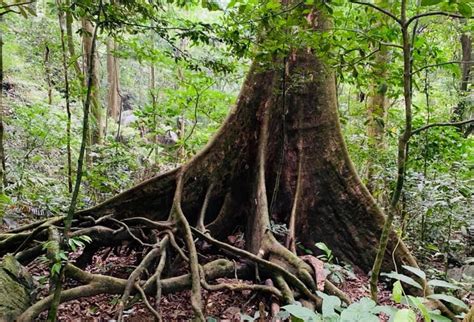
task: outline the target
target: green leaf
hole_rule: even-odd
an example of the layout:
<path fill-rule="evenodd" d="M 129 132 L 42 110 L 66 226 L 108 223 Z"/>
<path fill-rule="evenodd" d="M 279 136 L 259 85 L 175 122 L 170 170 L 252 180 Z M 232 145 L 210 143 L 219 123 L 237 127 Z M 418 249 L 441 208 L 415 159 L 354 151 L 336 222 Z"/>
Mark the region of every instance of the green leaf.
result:
<path fill-rule="evenodd" d="M 80 235 L 82 236 L 77 236 L 76 238 L 83 241 L 87 243 L 91 243 L 92 241 L 92 240 L 89 236 L 85 235 Z"/>
<path fill-rule="evenodd" d="M 432 287 L 439 287 L 453 289 L 459 289 L 461 288 L 451 283 L 441 280 L 429 280 L 427 284 Z"/>
<path fill-rule="evenodd" d="M 379 318 L 372 312 L 376 309 L 376 303 L 372 300 L 368 298 L 361 298 L 360 301 L 352 304 L 345 310 L 341 314 L 341 322 L 355 322 L 359 321 L 372 322 L 378 322 Z"/>
<path fill-rule="evenodd" d="M 402 309 L 398 311 L 397 312 L 394 317 L 393 322 L 416 322 L 416 315 L 414 311 L 410 309 Z"/>
<path fill-rule="evenodd" d="M 419 268 L 406 265 L 402 265 L 403 268 L 411 272 L 424 280 L 426 279 L 426 274 L 420 269 Z"/>
<path fill-rule="evenodd" d="M 322 313 L 324 318 L 330 317 L 335 315 L 336 314 L 335 310 L 340 310 L 341 302 L 339 298 L 335 296 L 331 296 L 319 291 L 317 291 L 317 295 L 321 297 L 323 299 L 322 306 Z"/>
<path fill-rule="evenodd" d="M 420 284 L 410 277 L 406 276 L 406 275 L 393 272 L 389 273 L 381 273 L 381 275 L 386 276 L 393 279 L 399 280 L 405 283 L 420 289 L 424 289 L 423 288 Z"/>
<path fill-rule="evenodd" d="M 430 6 L 435 5 L 442 2 L 444 0 L 422 0 L 421 2 L 421 6 Z"/>
<path fill-rule="evenodd" d="M 440 313 L 439 315 L 439 311 L 430 311 L 429 314 L 431 318 L 434 322 L 449 322 L 453 321 L 451 319 L 441 315 Z"/>
<path fill-rule="evenodd" d="M 392 295 L 392 299 L 397 303 L 400 303 L 402 298 L 403 288 L 400 281 L 397 280 L 393 285 Z"/>
<path fill-rule="evenodd" d="M 59 275 L 61 267 L 61 264 L 62 263 L 58 262 L 56 263 L 51 267 L 51 271 L 52 275 Z"/>
<path fill-rule="evenodd" d="M 383 313 L 390 317 L 395 315 L 398 310 L 397 308 L 391 306 L 385 305 L 381 305 L 383 306 L 376 306 L 372 311 L 372 313 L 376 314 Z"/>
<path fill-rule="evenodd" d="M 427 308 L 422 301 L 425 298 L 421 298 L 409 295 L 408 297 L 411 302 L 416 306 L 423 316 L 425 322 L 431 322 L 431 319 Z"/>
<path fill-rule="evenodd" d="M 464 17 L 469 18 L 472 16 L 472 10 L 471 6 L 467 3 L 463 2 L 461 2 L 457 4 L 459 13 L 463 15 Z"/>
<path fill-rule="evenodd" d="M 433 299 L 441 300 L 458 306 L 463 308 L 467 310 L 468 309 L 469 309 L 467 305 L 462 301 L 455 297 L 449 295 L 443 294 L 431 294 L 433 295 L 429 295 L 428 298 Z"/>
<path fill-rule="evenodd" d="M 281 307 L 293 316 L 304 321 L 313 321 L 315 322 L 322 321 L 318 315 L 316 313 L 309 309 L 296 304 L 292 304 Z"/>

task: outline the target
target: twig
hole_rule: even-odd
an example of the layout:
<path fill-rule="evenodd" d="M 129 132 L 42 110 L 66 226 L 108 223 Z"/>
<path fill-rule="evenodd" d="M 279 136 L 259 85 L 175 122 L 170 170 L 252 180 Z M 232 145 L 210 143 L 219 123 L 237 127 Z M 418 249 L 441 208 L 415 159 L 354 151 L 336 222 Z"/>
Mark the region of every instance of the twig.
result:
<path fill-rule="evenodd" d="M 130 275 L 127 281 L 127 284 L 124 291 L 118 306 L 117 315 L 117 322 L 123 322 L 123 312 L 125 304 L 128 300 L 133 286 L 140 277 L 141 274 L 160 253 L 160 249 L 156 245 L 145 257 L 137 267 Z"/>
<path fill-rule="evenodd" d="M 429 68 L 438 67 L 446 65 L 454 64 L 469 63 L 474 63 L 474 61 L 448 61 L 450 62 L 446 62 L 434 64 L 424 66 L 412 72 L 411 75 L 417 74 L 418 73 L 424 70 Z"/>
<path fill-rule="evenodd" d="M 446 127 L 451 126 L 456 127 L 471 123 L 474 123 L 474 119 L 470 119 L 468 120 L 467 120 L 456 122 L 434 123 L 426 125 L 414 130 L 411 132 L 411 136 L 413 136 L 421 132 L 433 127 Z"/>
<path fill-rule="evenodd" d="M 145 305 L 148 309 L 155 317 L 158 321 L 162 321 L 161 315 L 152 307 L 147 298 L 146 295 L 143 290 L 140 286 L 138 282 L 135 282 L 134 286 L 140 294 L 141 297 Z"/>
<path fill-rule="evenodd" d="M 458 18 L 465 19 L 466 17 L 462 15 L 455 14 L 447 12 L 439 11 L 434 11 L 432 12 L 427 12 L 416 15 L 408 19 L 405 24 L 407 27 L 414 21 L 424 17 L 433 16 L 438 15 L 445 16 L 453 18 Z M 474 17 L 467 17 L 469 19 Z"/>
<path fill-rule="evenodd" d="M 109 217 L 109 218 L 106 219 L 114 222 L 120 225 L 126 229 L 126 230 L 133 239 L 138 242 L 141 246 L 154 247 L 154 245 L 144 242 L 140 239 L 134 234 L 132 232 L 129 226 L 126 224 L 114 218 Z"/>
<path fill-rule="evenodd" d="M 351 3 L 353 3 L 367 6 L 372 8 L 388 16 L 394 20 L 401 25 L 402 25 L 402 21 L 392 13 L 387 10 L 386 10 L 375 5 L 375 4 L 364 2 L 354 0 L 350 0 Z"/>

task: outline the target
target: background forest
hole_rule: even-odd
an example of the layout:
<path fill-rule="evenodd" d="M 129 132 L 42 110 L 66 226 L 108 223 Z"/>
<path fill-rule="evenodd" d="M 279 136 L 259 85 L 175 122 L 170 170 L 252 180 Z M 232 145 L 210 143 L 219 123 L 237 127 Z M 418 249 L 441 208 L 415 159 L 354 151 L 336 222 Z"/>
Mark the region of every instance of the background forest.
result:
<path fill-rule="evenodd" d="M 46 0 L 22 2 L 0 1 L 1 94 L 0 153 L 2 164 L 0 191 L 0 217 L 4 230 L 14 229 L 25 223 L 67 213 L 70 207 L 82 142 L 84 102 L 87 98 L 88 80 L 92 82 L 89 122 L 90 128 L 86 142 L 82 182 L 77 200 L 77 209 L 89 208 L 141 182 L 187 161 L 201 149 L 217 131 L 235 102 L 252 60 L 285 52 L 300 40 L 296 30 L 278 34 L 289 22 L 279 1 L 134 1 Z M 447 14 L 427 16 L 414 22 L 411 35 L 413 133 L 409 146 L 403 188 L 393 226 L 417 258 L 421 267 L 428 275 L 472 286 L 474 275 L 472 271 L 474 231 L 473 207 L 474 155 L 474 100 L 472 72 L 474 61 L 472 42 L 474 3 L 468 0 L 409 0 L 409 12 L 441 11 Z M 395 189 L 399 138 L 406 124 L 404 100 L 404 62 L 401 28 L 387 15 L 358 1 L 331 0 L 321 2 L 334 21 L 328 32 L 317 39 L 322 59 L 336 71 L 337 103 L 342 130 L 350 156 L 361 179 L 382 208 L 390 208 L 391 193 Z M 276 26 L 271 39 L 257 44 L 259 24 Z M 376 0 L 370 4 L 398 12 L 399 2 Z M 104 21 L 96 35 L 97 11 L 101 5 Z M 323 243 L 320 247 L 329 262 L 330 252 Z M 313 1 L 306 0 L 296 4 L 313 5 Z"/>

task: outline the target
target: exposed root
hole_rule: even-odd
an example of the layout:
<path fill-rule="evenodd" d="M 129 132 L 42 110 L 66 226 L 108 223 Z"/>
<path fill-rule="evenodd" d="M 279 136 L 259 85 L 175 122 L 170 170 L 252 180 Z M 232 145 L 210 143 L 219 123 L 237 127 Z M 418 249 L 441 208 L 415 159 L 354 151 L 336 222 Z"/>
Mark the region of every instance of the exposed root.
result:
<path fill-rule="evenodd" d="M 100 294 L 121 294 L 124 292 L 128 282 L 127 280 L 98 274 L 91 274 L 80 269 L 71 264 L 65 265 L 65 275 L 79 282 L 86 284 L 62 291 L 60 301 L 61 303 L 84 297 L 94 296 Z M 234 264 L 230 261 L 221 259 L 209 263 L 203 266 L 203 271 L 207 279 L 214 279 L 222 277 L 231 277 L 234 273 Z M 189 273 L 184 275 L 165 279 L 161 281 L 162 288 L 162 292 L 166 294 L 181 291 L 190 287 L 192 278 Z M 40 313 L 48 309 L 54 296 L 50 295 L 35 303 L 22 314 L 17 320 L 21 322 L 28 322 L 37 318 Z M 153 296 L 155 291 L 156 280 L 154 278 L 147 281 L 136 281 L 141 287 L 146 295 Z M 241 275 L 246 275 L 249 267 L 243 266 L 239 270 Z"/>
<path fill-rule="evenodd" d="M 205 227 L 204 222 L 206 213 L 208 206 L 209 200 L 213 190 L 214 186 L 215 185 L 211 183 L 208 188 L 203 203 L 198 221 L 196 227 L 198 229 L 202 232 L 205 232 Z"/>
<path fill-rule="evenodd" d="M 320 298 L 311 292 L 303 282 L 296 276 L 283 267 L 270 261 L 264 259 L 254 254 L 217 240 L 207 235 L 202 233 L 195 228 L 191 228 L 196 235 L 210 243 L 215 245 L 218 247 L 228 251 L 244 258 L 252 261 L 259 265 L 269 273 L 275 276 L 279 275 L 283 276 L 288 283 L 295 287 L 305 296 L 311 300 L 316 303 L 317 307 L 320 307 L 322 302 Z"/>
<path fill-rule="evenodd" d="M 141 246 L 146 247 L 154 247 L 154 245 L 144 242 L 133 233 L 128 225 L 123 222 L 113 218 L 110 217 L 106 219 L 109 220 L 123 227 L 134 240 L 138 242 Z"/>
<path fill-rule="evenodd" d="M 200 269 L 202 273 L 201 283 L 203 287 L 207 290 L 212 291 L 218 291 L 224 289 L 235 291 L 250 290 L 260 292 L 269 293 L 275 296 L 279 299 L 283 299 L 282 292 L 276 288 L 272 286 L 266 285 L 251 284 L 239 283 L 222 283 L 214 285 L 209 284 L 206 280 L 202 266 Z"/>
<path fill-rule="evenodd" d="M 300 201 L 301 195 L 302 173 L 303 155 L 303 151 L 301 145 L 302 143 L 300 138 L 298 146 L 299 151 L 298 160 L 298 164 L 297 177 L 296 188 L 288 227 L 288 233 L 286 243 L 286 247 L 290 250 L 296 255 L 296 238 L 295 236 L 296 216 L 298 209 L 298 205 Z"/>
<path fill-rule="evenodd" d="M 130 295 L 132 289 L 136 282 L 140 277 L 143 271 L 148 268 L 150 264 L 160 253 L 160 248 L 155 247 L 146 255 L 142 261 L 130 275 L 127 281 L 127 284 L 124 291 L 118 306 L 117 313 L 117 322 L 123 322 L 123 311 L 126 303 Z"/>
<path fill-rule="evenodd" d="M 162 321 L 161 315 L 152 307 L 148 300 L 146 295 L 143 290 L 137 282 L 134 285 L 135 289 L 137 289 L 145 305 L 148 309 L 154 316 L 158 321 Z"/>
<path fill-rule="evenodd" d="M 159 312 L 159 304 L 161 300 L 162 291 L 162 287 L 161 276 L 164 269 L 166 263 L 167 253 L 167 247 L 169 239 L 169 238 L 173 236 L 172 234 L 169 234 L 161 241 L 160 246 L 161 252 L 160 256 L 161 256 L 155 273 L 153 276 L 156 280 L 156 294 L 155 298 L 156 306 L 156 311 Z"/>
<path fill-rule="evenodd" d="M 184 172 L 179 172 L 177 180 L 177 184 L 171 213 L 176 219 L 184 236 L 183 237 L 189 252 L 189 262 L 192 279 L 191 288 L 192 293 L 191 298 L 191 303 L 196 319 L 200 321 L 205 321 L 202 309 L 201 288 L 199 272 L 199 266 L 198 257 L 190 226 L 181 208 L 181 202 L 183 187 L 183 178 Z"/>

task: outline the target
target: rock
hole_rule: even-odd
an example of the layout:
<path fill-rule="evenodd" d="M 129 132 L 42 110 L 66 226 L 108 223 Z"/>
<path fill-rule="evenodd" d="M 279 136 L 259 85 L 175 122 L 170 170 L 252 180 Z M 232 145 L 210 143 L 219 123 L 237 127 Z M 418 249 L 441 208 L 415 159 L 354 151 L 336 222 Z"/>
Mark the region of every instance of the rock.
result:
<path fill-rule="evenodd" d="M 34 298 L 33 293 L 33 281 L 31 276 L 12 255 L 6 255 L 0 264 L 0 321 L 13 321 L 32 304 Z"/>

